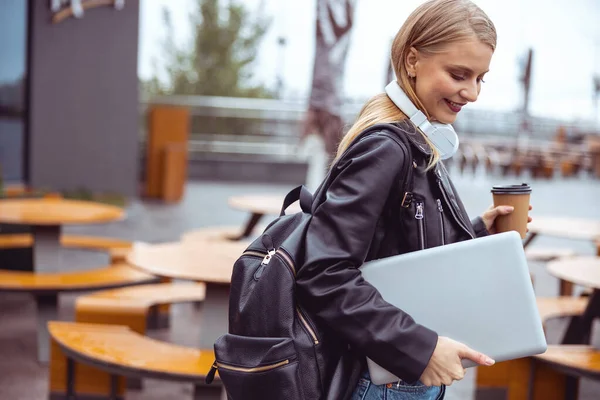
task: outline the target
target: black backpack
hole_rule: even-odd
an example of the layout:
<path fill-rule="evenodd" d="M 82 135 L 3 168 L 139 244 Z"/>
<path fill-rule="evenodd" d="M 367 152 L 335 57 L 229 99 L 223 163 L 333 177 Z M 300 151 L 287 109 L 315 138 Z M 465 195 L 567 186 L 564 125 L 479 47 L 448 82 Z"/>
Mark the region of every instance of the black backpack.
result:
<path fill-rule="evenodd" d="M 285 198 L 280 216 L 268 225 L 260 237 L 253 242 L 238 259 L 234 265 L 232 276 L 229 303 L 229 333 L 218 338 L 214 345 L 216 360 L 206 379 L 206 383 L 211 383 L 217 370 L 230 400 L 297 400 L 322 398 L 328 385 L 321 379 L 327 360 L 319 346 L 316 324 L 296 300 L 295 289 L 295 278 L 303 256 L 304 235 L 311 219 L 311 209 L 319 204 L 330 180 L 329 173 L 313 197 L 304 186 L 295 187 Z M 383 133 L 401 143 L 408 153 L 405 161 L 403 177 L 407 177 L 404 188 L 405 198 L 411 194 L 406 189 L 412 186 L 412 158 L 406 134 L 397 127 L 389 124 L 378 124 L 362 132 L 355 142 L 376 131 L 387 130 L 397 130 L 396 134 Z M 285 210 L 298 199 L 302 212 L 285 216 Z"/>

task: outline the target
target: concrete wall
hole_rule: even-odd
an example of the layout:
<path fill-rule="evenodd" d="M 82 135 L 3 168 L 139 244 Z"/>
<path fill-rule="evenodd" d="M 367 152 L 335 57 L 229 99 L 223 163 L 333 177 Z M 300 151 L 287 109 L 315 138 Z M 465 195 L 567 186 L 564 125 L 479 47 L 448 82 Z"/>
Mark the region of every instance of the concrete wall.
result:
<path fill-rule="evenodd" d="M 118 11 L 111 7 L 102 7 L 86 10 L 83 19 L 71 18 L 52 25 L 48 1 L 32 0 L 30 64 L 31 89 L 30 94 L 29 157 L 29 183 L 35 187 L 48 187 L 58 189 L 86 188 L 97 191 L 111 191 L 133 196 L 137 190 L 138 142 L 138 86 L 137 73 L 139 0 L 126 0 L 124 10 Z"/>

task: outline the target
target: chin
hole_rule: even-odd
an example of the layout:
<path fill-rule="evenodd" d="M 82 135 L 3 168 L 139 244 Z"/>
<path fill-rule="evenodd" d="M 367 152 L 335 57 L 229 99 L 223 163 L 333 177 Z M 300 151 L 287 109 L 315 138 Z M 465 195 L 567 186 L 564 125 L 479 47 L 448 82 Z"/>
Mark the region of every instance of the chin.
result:
<path fill-rule="evenodd" d="M 445 115 L 447 114 L 439 116 L 433 116 L 432 120 L 435 121 L 446 124 L 451 124 L 455 122 L 457 118 L 457 114 L 451 115 Z"/>

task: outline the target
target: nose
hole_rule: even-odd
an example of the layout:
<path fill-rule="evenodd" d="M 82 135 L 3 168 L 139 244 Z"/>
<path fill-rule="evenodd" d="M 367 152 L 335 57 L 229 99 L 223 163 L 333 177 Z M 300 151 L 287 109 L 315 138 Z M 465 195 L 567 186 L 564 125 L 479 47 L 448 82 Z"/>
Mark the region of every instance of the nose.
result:
<path fill-rule="evenodd" d="M 477 82 L 469 81 L 464 88 L 461 89 L 460 94 L 467 102 L 474 102 L 477 100 L 479 92 L 479 86 Z"/>

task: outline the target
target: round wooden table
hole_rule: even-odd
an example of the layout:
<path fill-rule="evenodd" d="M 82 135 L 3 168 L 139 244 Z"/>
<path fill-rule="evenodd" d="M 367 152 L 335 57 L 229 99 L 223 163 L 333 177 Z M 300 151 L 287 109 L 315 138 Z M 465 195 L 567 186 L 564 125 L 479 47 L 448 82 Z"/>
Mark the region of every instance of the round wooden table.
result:
<path fill-rule="evenodd" d="M 528 225 L 529 231 L 529 237 L 527 238 L 526 245 L 537 235 L 544 235 L 570 239 L 585 240 L 594 241 L 600 238 L 600 220 L 595 220 L 567 217 L 555 217 L 535 216 L 532 222 Z"/>
<path fill-rule="evenodd" d="M 60 272 L 61 260 L 61 231 L 62 225 L 104 223 L 124 218 L 124 212 L 121 208 L 100 203 L 54 198 L 41 198 L 39 199 L 0 199 L 0 223 L 9 224 L 27 225 L 31 227 L 33 239 L 33 264 L 30 269 L 36 272 Z M 49 358 L 49 341 L 47 331 L 47 320 L 55 319 L 58 307 L 58 296 L 57 291 L 49 294 L 35 294 L 38 324 L 38 360 L 44 364 Z"/>
<path fill-rule="evenodd" d="M 26 225 L 31 226 L 34 239 L 33 250 L 34 257 L 32 270 L 44 272 L 57 271 L 60 265 L 59 253 L 61 229 L 63 225 L 104 223 L 122 219 L 125 214 L 123 209 L 118 207 L 95 202 L 72 200 L 56 198 L 43 198 L 39 199 L 0 199 L 0 223 Z"/>
<path fill-rule="evenodd" d="M 600 317 L 600 257 L 590 256 L 580 256 L 548 262 L 547 269 L 550 274 L 558 278 L 593 289 L 585 311 L 579 318 L 573 318 L 567 330 L 563 339 L 563 344 L 589 344 L 592 324 L 594 319 Z"/>
<path fill-rule="evenodd" d="M 229 290 L 234 263 L 248 246 L 248 242 L 225 240 L 212 240 L 187 240 L 178 242 L 155 244 L 140 244 L 136 243 L 126 257 L 128 263 L 146 272 L 162 277 L 197 281 L 206 283 L 205 299 L 202 305 L 200 321 L 201 331 L 199 345 L 201 349 L 212 349 L 217 338 L 228 332 Z M 210 395 L 201 385 L 195 388 L 194 398 L 205 398 Z"/>
<path fill-rule="evenodd" d="M 271 194 L 265 194 L 263 195 L 249 195 L 233 196 L 228 199 L 229 206 L 238 210 L 247 211 L 251 213 L 250 217 L 244 227 L 242 233 L 238 239 L 245 238 L 251 234 L 260 220 L 265 215 L 279 216 L 284 201 L 285 195 Z M 285 212 L 290 214 L 302 211 L 301 210 L 299 203 L 295 201 Z"/>
<path fill-rule="evenodd" d="M 202 311 L 201 324 L 202 332 L 200 344 L 202 348 L 212 348 L 215 340 L 221 335 L 227 332 L 227 324 L 229 289 L 234 263 L 247 247 L 248 243 L 227 240 L 209 241 L 185 241 L 156 244 L 135 244 L 127 256 L 127 262 L 144 271 L 164 278 L 182 279 L 206 283 L 206 293 Z"/>

